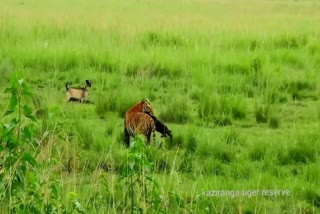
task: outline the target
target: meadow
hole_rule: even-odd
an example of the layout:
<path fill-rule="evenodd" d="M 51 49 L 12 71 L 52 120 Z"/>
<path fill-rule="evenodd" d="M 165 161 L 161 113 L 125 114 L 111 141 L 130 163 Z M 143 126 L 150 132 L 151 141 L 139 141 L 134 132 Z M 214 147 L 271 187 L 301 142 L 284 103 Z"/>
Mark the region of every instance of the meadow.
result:
<path fill-rule="evenodd" d="M 125 1 L 107 0 L 70 0 L 66 1 L 2 0 L 0 4 L 0 114 L 9 114 L 1 118 L 0 147 L 1 164 L 0 171 L 0 213 L 36 213 L 36 209 L 43 213 L 320 213 L 320 44 L 320 2 L 313 0 L 304 1 L 294 0 L 271 1 L 237 0 L 233 1 L 213 0 L 129 0 Z M 144 148 L 139 137 L 136 141 L 138 146 L 134 149 L 126 149 L 123 143 L 123 120 L 125 112 L 143 98 L 150 98 L 156 116 L 173 131 L 173 142 L 163 138 L 157 133 L 156 143 Z M 74 85 L 82 86 L 87 78 L 93 82 L 88 95 L 92 104 L 67 103 L 65 93 L 65 83 L 70 81 Z M 8 124 L 19 124 L 21 111 L 10 107 L 17 106 L 20 102 L 30 107 L 23 107 L 26 123 L 38 121 L 32 125 L 15 126 L 23 132 L 22 139 L 31 144 L 19 144 L 23 150 L 5 144 L 5 139 L 21 139 L 18 131 L 9 138 Z M 15 99 L 19 85 L 26 91 L 30 91 L 33 95 Z M 282 190 L 290 193 L 275 195 L 261 194 L 263 190 Z M 21 172 L 13 173 L 12 161 L 17 160 L 15 167 L 21 166 Z M 226 191 L 230 195 L 216 195 L 218 191 Z M 260 190 L 258 194 L 250 196 L 251 190 Z M 14 78 L 23 79 L 23 83 L 14 83 Z M 8 173 L 16 176 L 17 180 L 7 178 Z M 132 165 L 131 174 L 123 172 Z M 30 155 L 18 155 L 31 150 Z M 241 195 L 232 195 L 238 189 Z M 17 184 L 17 189 L 8 191 Z M 36 190 L 30 193 L 29 188 Z"/>

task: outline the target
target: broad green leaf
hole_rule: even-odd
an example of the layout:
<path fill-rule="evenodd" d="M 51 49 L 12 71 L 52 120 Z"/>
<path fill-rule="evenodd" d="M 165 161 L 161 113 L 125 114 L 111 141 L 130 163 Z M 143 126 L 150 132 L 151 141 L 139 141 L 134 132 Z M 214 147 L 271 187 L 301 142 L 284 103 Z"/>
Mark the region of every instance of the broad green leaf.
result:
<path fill-rule="evenodd" d="M 27 105 L 24 105 L 23 108 L 23 112 L 25 116 L 27 116 L 31 114 L 32 112 L 31 108 Z"/>
<path fill-rule="evenodd" d="M 14 112 L 13 110 L 7 110 L 2 117 L 3 118 L 8 115 Z"/>
<path fill-rule="evenodd" d="M 10 99 L 9 104 L 7 110 L 2 117 L 2 118 L 14 112 L 15 108 L 16 107 L 18 102 L 17 97 L 17 96 L 12 95 Z"/>
<path fill-rule="evenodd" d="M 23 112 L 26 117 L 34 122 L 38 123 L 38 122 L 34 116 L 32 114 L 32 110 L 29 106 L 25 105 L 24 104 L 23 111 Z"/>
<path fill-rule="evenodd" d="M 22 85 L 22 95 L 31 96 L 32 94 L 32 93 L 29 87 L 24 83 Z"/>
<path fill-rule="evenodd" d="M 32 133 L 30 129 L 30 127 L 26 127 L 22 129 L 23 137 L 26 139 L 31 140 L 32 138 Z"/>

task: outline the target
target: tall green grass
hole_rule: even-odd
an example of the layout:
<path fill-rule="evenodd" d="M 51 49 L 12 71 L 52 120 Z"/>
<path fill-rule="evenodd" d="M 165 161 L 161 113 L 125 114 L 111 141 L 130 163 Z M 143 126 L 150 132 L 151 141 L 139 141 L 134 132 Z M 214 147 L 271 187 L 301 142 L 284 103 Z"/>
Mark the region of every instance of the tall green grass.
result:
<path fill-rule="evenodd" d="M 319 77 L 318 73 L 320 60 L 317 23 L 320 4 L 315 1 L 232 1 L 187 1 L 183 0 L 152 2 L 148 0 L 136 1 L 95 0 L 90 2 L 82 0 L 60 1 L 15 1 L 3 0 L 0 5 L 0 109 L 5 109 L 10 96 L 2 91 L 9 86 L 10 75 L 22 76 L 33 92 L 33 98 L 25 99 L 39 123 L 39 129 L 33 135 L 40 146 L 35 154 L 37 160 L 45 162 L 36 170 L 41 179 L 59 182 L 59 196 L 55 195 L 55 190 L 41 186 L 53 204 L 61 202 L 66 209 L 90 213 L 117 213 L 124 210 L 145 213 L 149 210 L 171 213 L 317 213 L 319 209 L 319 189 L 317 180 L 319 164 Z M 157 132 L 157 143 L 164 142 L 160 150 L 155 144 L 145 148 L 145 154 L 137 156 L 123 146 L 123 117 L 127 109 L 143 98 L 150 98 L 155 111 L 156 116 L 172 130 L 174 140 L 162 139 Z M 291 196 L 226 197 L 203 197 L 203 190 L 242 190 L 267 189 L 291 189 Z M 64 83 L 70 82 L 74 85 L 81 85 L 86 78 L 93 82 L 89 92 L 90 104 L 66 103 Z M 137 194 L 127 192 L 127 197 L 134 200 L 125 202 L 124 186 L 120 181 L 121 175 L 130 185 L 130 178 L 148 178 L 133 184 Z M 143 190 L 148 179 L 159 181 L 155 192 Z M 127 166 L 136 166 L 135 160 L 142 164 L 129 175 L 123 177 L 122 170 Z M 139 169 L 144 163 L 150 163 L 145 171 Z M 5 150 L 0 150 L 0 157 L 4 156 Z M 1 119 L 2 124 L 10 123 Z M 1 164 L 0 175 L 4 171 Z M 54 195 L 59 199 L 52 201 Z"/>

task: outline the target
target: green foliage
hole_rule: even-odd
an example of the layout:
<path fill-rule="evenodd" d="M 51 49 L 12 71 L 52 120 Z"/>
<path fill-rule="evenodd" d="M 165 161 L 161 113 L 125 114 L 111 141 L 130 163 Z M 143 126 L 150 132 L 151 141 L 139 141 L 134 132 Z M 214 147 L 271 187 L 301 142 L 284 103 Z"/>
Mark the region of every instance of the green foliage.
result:
<path fill-rule="evenodd" d="M 190 154 L 194 154 L 197 150 L 198 144 L 197 138 L 195 137 L 193 133 L 189 133 L 187 140 L 186 149 L 186 153 Z"/>
<path fill-rule="evenodd" d="M 317 184 L 319 183 L 319 179 L 318 179 L 320 176 L 320 168 L 318 168 L 317 164 L 310 164 L 307 168 L 305 172 L 305 177 L 307 181 L 313 183 Z"/>
<path fill-rule="evenodd" d="M 314 137 L 305 134 L 301 135 L 301 134 L 297 136 L 296 142 L 289 147 L 288 148 L 286 152 L 282 152 L 281 155 L 279 155 L 278 159 L 279 163 L 283 165 L 292 164 L 310 164 L 316 162 L 318 153 L 316 148 L 315 147 L 317 144 L 318 140 L 316 136 Z"/>
<path fill-rule="evenodd" d="M 79 141 L 81 145 L 82 145 L 84 149 L 88 149 L 92 148 L 93 145 L 95 140 L 94 141 L 94 136 L 92 132 L 92 128 L 89 126 L 84 125 L 86 124 L 81 123 L 81 120 L 77 120 L 79 121 L 75 121 L 74 124 L 75 130 L 78 136 Z"/>
<path fill-rule="evenodd" d="M 270 115 L 270 105 L 262 105 L 256 104 L 255 107 L 255 118 L 257 123 L 267 123 L 269 119 Z"/>
<path fill-rule="evenodd" d="M 184 124 L 192 122 L 192 117 L 191 117 L 189 109 L 190 105 L 188 105 L 189 101 L 187 98 L 183 97 L 177 97 L 177 99 L 173 99 L 169 102 L 166 105 L 166 107 L 164 111 L 159 114 L 159 118 L 160 118 L 165 121 L 170 122 L 182 124 Z"/>
<path fill-rule="evenodd" d="M 96 113 L 98 114 L 101 119 L 105 119 L 105 114 L 110 111 L 115 112 L 117 112 L 120 117 L 124 118 L 125 114 L 130 107 L 135 104 L 139 101 L 144 97 L 147 97 L 147 95 L 143 95 L 140 93 L 136 93 L 133 89 L 133 91 L 129 90 L 129 88 L 121 88 L 123 89 L 118 89 L 118 91 L 113 90 L 115 89 L 109 89 L 113 91 L 108 92 L 107 96 L 104 94 L 99 94 L 100 96 L 96 99 L 95 106 Z"/>
<path fill-rule="evenodd" d="M 229 128 L 224 134 L 223 136 L 223 140 L 228 144 L 242 144 L 242 138 L 240 136 L 239 132 L 233 128 Z"/>
<path fill-rule="evenodd" d="M 272 115 L 272 117 L 271 115 L 268 123 L 270 128 L 275 128 L 273 129 L 278 128 L 279 128 L 280 124 L 280 119 L 278 115 Z"/>
<path fill-rule="evenodd" d="M 185 42 L 182 37 L 183 36 L 169 34 L 169 33 L 150 32 L 146 34 L 143 39 L 142 42 L 143 47 L 147 48 L 150 46 L 170 46 L 174 47 L 179 46 L 183 46 Z"/>
<path fill-rule="evenodd" d="M 23 79 L 18 79 L 13 77 L 11 80 L 11 86 L 4 91 L 11 94 L 10 99 L 7 109 L 3 115 L 0 122 L 1 127 L 0 132 L 0 137 L 1 141 L 0 148 L 0 155 L 2 159 L 0 175 L 0 188 L 2 193 L 0 196 L 0 204 L 7 204 L 8 208 L 11 212 L 20 213 L 32 212 L 33 213 L 56 213 L 61 212 L 65 209 L 61 200 L 59 183 L 53 179 L 43 183 L 40 179 L 38 173 L 38 163 L 36 157 L 40 150 L 40 143 L 35 133 L 39 133 L 39 129 L 38 122 L 34 116 L 31 108 L 27 104 L 23 105 L 22 100 L 25 96 L 31 96 L 31 92 L 25 83 Z M 49 199 L 43 194 L 43 190 L 46 186 L 50 194 Z"/>
<path fill-rule="evenodd" d="M 166 142 L 166 146 L 168 149 L 172 149 L 183 146 L 183 145 L 185 141 L 185 137 L 183 135 L 179 134 L 175 135 L 172 141 L 170 141 Z"/>
<path fill-rule="evenodd" d="M 285 82 L 280 88 L 280 90 L 285 91 L 290 94 L 293 100 L 301 100 L 310 96 L 310 92 L 314 91 L 316 89 L 316 85 L 315 82 L 310 81 L 306 80 L 299 80 L 295 81 Z"/>
<path fill-rule="evenodd" d="M 267 148 L 266 144 L 262 142 L 254 142 L 254 143 L 251 147 L 249 151 L 249 156 L 251 160 L 255 161 L 259 161 L 264 159 L 266 154 Z"/>
<path fill-rule="evenodd" d="M 184 1 L 150 2 L 142 0 L 137 4 L 134 0 L 120 1 L 36 1 L 12 3 L 8 0 L 3 0 L 0 7 L 5 9 L 0 18 L 0 108 L 6 116 L 0 119 L 0 213 L 131 213 L 157 213 L 161 211 L 168 213 L 319 213 L 319 147 L 319 73 L 320 55 L 319 53 L 318 2 L 268 1 Z M 166 140 L 161 149 L 151 144 L 143 149 L 145 153 L 136 151 L 132 153 L 122 145 L 123 137 L 123 118 L 126 111 L 143 97 L 149 97 L 155 109 L 156 116 L 173 130 L 174 136 L 172 142 Z M 201 190 L 261 189 L 292 189 L 291 197 L 208 197 L 201 195 Z M 66 102 L 64 84 L 68 81 L 81 85 L 86 78 L 94 83 L 88 95 L 94 100 L 94 105 L 82 105 Z M 13 98 L 10 93 L 4 93 L 12 73 L 21 74 L 33 93 L 32 97 L 23 95 L 19 101 L 20 82 L 13 83 L 17 89 Z M 125 177 L 121 174 L 126 167 L 130 169 Z M 158 188 L 148 178 L 158 182 Z M 142 170 L 145 162 L 151 165 Z M 58 107 L 61 111 L 55 111 L 52 106 Z M 157 140 L 163 141 L 157 132 Z"/>
<path fill-rule="evenodd" d="M 146 144 L 144 141 L 142 136 L 137 136 L 135 141 L 131 142 L 130 146 L 130 150 L 128 154 L 126 166 L 123 168 L 120 180 L 123 184 L 124 200 L 124 211 L 133 213 L 138 212 L 155 212 L 159 213 L 163 212 L 161 209 L 161 199 L 159 185 L 157 181 L 151 176 L 152 163 L 147 158 L 145 152 L 145 148 Z"/>
<path fill-rule="evenodd" d="M 144 76 L 149 78 L 152 77 L 159 77 L 157 78 L 166 77 L 170 78 L 175 77 L 180 77 L 183 72 L 181 69 L 177 68 L 174 67 L 176 66 L 162 64 L 158 63 L 159 64 L 149 63 L 151 64 L 141 65 L 132 64 L 134 65 L 128 65 L 125 74 L 130 77 L 139 77 Z"/>
<path fill-rule="evenodd" d="M 307 202 L 313 206 L 318 207 L 320 207 L 320 195 L 318 191 L 310 188 L 309 188 L 304 191 L 304 197 Z"/>
<path fill-rule="evenodd" d="M 300 48 L 306 45 L 307 43 L 307 37 L 304 35 L 283 35 L 275 39 L 274 43 L 275 45 L 275 47 L 280 48 L 293 49 Z"/>
<path fill-rule="evenodd" d="M 237 97 L 228 97 L 217 95 L 212 95 L 210 96 L 203 96 L 201 100 L 199 105 L 198 112 L 199 117 L 207 122 L 212 122 L 216 125 L 223 126 L 232 125 L 232 118 L 240 120 L 246 118 L 247 111 L 247 107 L 245 101 Z"/>

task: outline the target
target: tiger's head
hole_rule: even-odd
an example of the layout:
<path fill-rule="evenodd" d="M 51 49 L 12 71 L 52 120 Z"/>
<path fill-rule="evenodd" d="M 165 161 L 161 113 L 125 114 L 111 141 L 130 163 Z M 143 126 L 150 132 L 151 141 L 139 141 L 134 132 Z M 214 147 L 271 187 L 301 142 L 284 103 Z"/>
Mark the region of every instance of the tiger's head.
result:
<path fill-rule="evenodd" d="M 142 99 L 140 103 L 140 105 L 142 108 L 142 112 L 145 113 L 153 115 L 154 113 L 153 114 L 153 109 L 152 107 L 149 99 Z"/>

